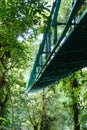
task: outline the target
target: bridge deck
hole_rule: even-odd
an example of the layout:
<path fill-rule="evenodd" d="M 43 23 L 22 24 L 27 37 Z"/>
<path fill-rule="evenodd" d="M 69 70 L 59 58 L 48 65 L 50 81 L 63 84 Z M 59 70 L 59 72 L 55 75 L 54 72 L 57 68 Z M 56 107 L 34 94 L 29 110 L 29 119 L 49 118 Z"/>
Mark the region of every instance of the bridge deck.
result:
<path fill-rule="evenodd" d="M 57 41 L 57 18 L 59 10 L 60 4 L 61 4 L 61 0 L 55 0 L 55 1 L 52 8 L 51 13 L 49 18 L 53 20 L 50 22 L 49 20 L 48 22 L 45 33 L 44 34 L 43 39 L 40 45 L 40 46 L 33 69 L 31 73 L 30 78 L 27 85 L 27 92 L 31 91 L 32 92 L 48 86 L 70 74 L 87 66 L 87 8 L 83 11 L 82 15 L 77 19 L 79 20 L 74 21 L 74 25 L 73 26 L 73 21 L 76 16 L 77 18 L 77 14 L 84 2 L 83 0 L 77 0 L 73 6 L 70 16 L 60 37 Z M 53 30 L 54 38 L 51 39 L 50 30 L 53 26 Z M 54 47 L 51 51 L 51 43 L 55 43 Z M 71 26 L 70 24 L 71 22 Z M 44 60 L 44 64 L 43 62 Z"/>
<path fill-rule="evenodd" d="M 69 33 L 67 37 L 60 46 L 56 53 L 52 55 L 54 56 L 45 64 L 45 67 L 43 67 L 42 71 L 34 83 L 32 85 L 31 90 L 31 92 L 33 88 L 33 90 L 37 90 L 47 86 L 55 82 L 72 73 L 87 66 L 87 8 L 75 28 L 72 29 L 70 33 Z"/>

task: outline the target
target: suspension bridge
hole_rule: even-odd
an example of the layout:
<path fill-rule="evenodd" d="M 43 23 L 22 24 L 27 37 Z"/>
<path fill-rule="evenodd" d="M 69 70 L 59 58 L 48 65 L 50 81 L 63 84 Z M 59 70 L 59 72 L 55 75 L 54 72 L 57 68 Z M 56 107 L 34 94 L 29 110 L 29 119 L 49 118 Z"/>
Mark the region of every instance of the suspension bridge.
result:
<path fill-rule="evenodd" d="M 43 38 L 38 51 L 34 65 L 29 79 L 27 85 L 27 92 L 31 92 L 36 91 L 42 88 L 44 88 L 69 75 L 73 73 L 78 70 L 82 69 L 82 68 L 87 66 L 87 8 L 85 7 L 80 15 L 78 15 L 79 11 L 83 6 L 85 2 L 85 0 L 74 0 L 72 6 L 67 22 L 62 22 L 58 20 L 58 17 L 62 0 L 55 0 L 52 7 L 49 18 L 48 19 L 46 28 L 44 33 Z M 63 26 L 63 30 L 60 36 L 58 36 L 58 30 L 59 26 Z"/>

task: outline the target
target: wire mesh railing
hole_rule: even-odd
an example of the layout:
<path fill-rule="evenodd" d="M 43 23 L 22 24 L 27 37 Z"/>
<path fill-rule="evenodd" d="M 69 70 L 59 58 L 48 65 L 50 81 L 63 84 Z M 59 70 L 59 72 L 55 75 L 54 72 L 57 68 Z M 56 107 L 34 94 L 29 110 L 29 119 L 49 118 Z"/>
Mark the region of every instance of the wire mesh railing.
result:
<path fill-rule="evenodd" d="M 29 92 L 29 90 L 32 86 L 33 82 L 35 82 L 40 76 L 44 69 L 42 68 L 45 68 L 50 61 L 55 55 L 55 54 L 58 50 L 62 44 L 62 42 L 65 40 L 67 33 L 68 35 L 72 28 L 75 28 L 76 25 L 77 27 L 77 21 L 79 17 L 79 15 L 81 15 L 80 9 L 84 8 L 81 6 L 85 5 L 86 6 L 85 0 L 73 0 L 73 1 L 71 0 L 69 4 L 67 5 L 69 6 L 64 5 L 68 8 L 67 9 L 63 15 L 61 12 L 63 5 L 62 7 L 64 0 L 55 0 L 53 3 L 52 9 L 50 13 L 50 15 L 48 19 L 46 29 L 44 33 L 42 41 L 39 48 L 38 53 L 36 57 L 36 58 L 31 74 L 27 85 L 27 89 Z M 67 17 L 65 16 L 66 14 L 67 12 Z M 65 0 L 66 2 L 67 4 L 67 0 Z M 65 17 L 67 18 L 65 21 Z M 84 10 L 86 7 L 83 9 Z M 62 16 L 60 15 L 62 14 Z"/>

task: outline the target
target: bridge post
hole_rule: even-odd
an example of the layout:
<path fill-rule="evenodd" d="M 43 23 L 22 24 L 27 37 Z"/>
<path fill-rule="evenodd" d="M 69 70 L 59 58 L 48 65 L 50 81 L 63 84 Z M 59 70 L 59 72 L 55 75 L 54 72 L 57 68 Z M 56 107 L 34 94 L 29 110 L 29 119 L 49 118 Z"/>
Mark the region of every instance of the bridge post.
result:
<path fill-rule="evenodd" d="M 57 19 L 58 15 L 61 2 L 61 0 L 57 0 L 56 3 L 55 10 L 53 18 L 52 25 L 54 32 L 54 38 L 53 43 L 55 46 L 57 39 Z"/>
<path fill-rule="evenodd" d="M 46 42 L 46 60 L 51 51 L 51 32 L 49 31 L 47 35 Z"/>
<path fill-rule="evenodd" d="M 54 32 L 54 36 L 53 43 L 55 45 L 57 41 L 57 26 L 56 24 L 53 28 Z M 56 22 L 57 24 L 57 21 Z"/>

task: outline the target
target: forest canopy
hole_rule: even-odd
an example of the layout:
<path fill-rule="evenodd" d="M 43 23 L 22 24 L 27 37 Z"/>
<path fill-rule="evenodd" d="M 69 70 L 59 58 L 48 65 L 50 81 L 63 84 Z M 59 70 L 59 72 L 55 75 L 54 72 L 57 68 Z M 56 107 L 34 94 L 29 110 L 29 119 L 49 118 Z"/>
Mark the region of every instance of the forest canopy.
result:
<path fill-rule="evenodd" d="M 49 88 L 43 89 L 43 90 L 33 94 L 25 94 L 27 78 L 30 74 L 30 70 L 32 67 L 38 49 L 38 45 L 40 44 L 41 37 L 39 37 L 43 35 L 46 25 L 45 24 L 50 14 L 50 11 L 53 1 L 37 0 L 0 0 L 0 130 L 86 130 L 87 128 L 87 71 L 87 67 L 61 80 Z M 62 4 L 59 20 L 66 22 L 69 16 L 69 13 L 71 9 L 71 4 L 72 0 L 66 0 L 66 2 L 63 0 Z M 59 29 L 58 35 L 59 35 L 62 30 L 61 26 Z M 84 7 L 84 5 L 79 12 L 81 13 Z M 29 70 L 29 75 L 28 73 Z"/>

